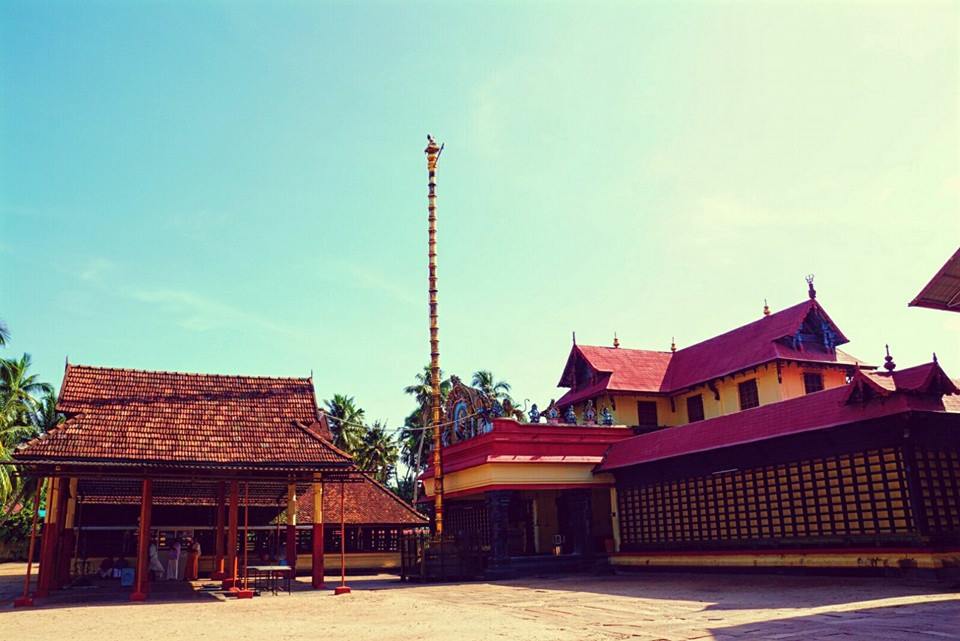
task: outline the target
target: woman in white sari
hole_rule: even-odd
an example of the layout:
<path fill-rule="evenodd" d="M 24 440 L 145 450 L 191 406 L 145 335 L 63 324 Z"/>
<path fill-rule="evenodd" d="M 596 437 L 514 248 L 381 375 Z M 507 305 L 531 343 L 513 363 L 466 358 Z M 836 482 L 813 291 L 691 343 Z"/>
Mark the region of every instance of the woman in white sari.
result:
<path fill-rule="evenodd" d="M 166 580 L 179 580 L 179 565 L 181 546 L 179 539 L 175 539 L 168 553 L 167 560 L 167 567 Z"/>

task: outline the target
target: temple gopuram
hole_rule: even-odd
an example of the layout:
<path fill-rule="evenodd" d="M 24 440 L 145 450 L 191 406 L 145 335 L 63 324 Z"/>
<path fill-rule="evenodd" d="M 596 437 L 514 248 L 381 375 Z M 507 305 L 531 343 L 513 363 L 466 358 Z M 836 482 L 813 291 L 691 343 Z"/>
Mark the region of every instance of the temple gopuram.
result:
<path fill-rule="evenodd" d="M 810 277 L 807 300 L 773 314 L 766 306 L 760 319 L 686 348 L 657 351 L 573 344 L 559 382 L 568 391 L 544 411 L 532 405 L 527 422 L 510 417 L 511 411 L 456 380 L 445 411 L 449 423 L 442 437 L 446 528 L 454 546 L 481 551 L 489 577 L 608 563 L 617 568 L 763 568 L 861 572 L 944 571 L 960 566 L 960 391 L 936 360 L 900 370 L 888 350 L 881 368 L 866 363 L 839 349 L 849 341 L 819 302 Z M 422 476 L 429 496 L 431 468 Z"/>
<path fill-rule="evenodd" d="M 57 404 L 66 421 L 13 452 L 18 473 L 46 482 L 48 500 L 38 548 L 40 563 L 36 597 L 67 586 L 74 577 L 90 574 L 104 558 L 127 558 L 137 575 L 129 598 L 144 601 L 150 592 L 148 549 L 153 545 L 164 554 L 171 541 L 186 538 L 200 544 L 199 577 L 221 581 L 227 590 L 240 584 L 245 567 L 259 563 L 278 564 L 309 571 L 314 589 L 324 587 L 325 555 L 337 555 L 335 570 L 397 568 L 401 532 L 425 527 L 426 519 L 354 465 L 350 456 L 333 445 L 325 416 L 318 411 L 312 379 L 190 374 L 67 365 Z"/>

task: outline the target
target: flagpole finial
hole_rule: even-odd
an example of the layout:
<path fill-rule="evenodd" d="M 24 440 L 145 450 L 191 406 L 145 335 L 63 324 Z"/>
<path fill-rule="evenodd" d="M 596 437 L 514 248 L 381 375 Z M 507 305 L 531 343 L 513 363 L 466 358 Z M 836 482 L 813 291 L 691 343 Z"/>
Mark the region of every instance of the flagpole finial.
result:
<path fill-rule="evenodd" d="M 815 300 L 817 295 L 816 291 L 814 287 L 814 274 L 808 274 L 805 278 L 808 285 L 808 295 L 811 300 Z"/>

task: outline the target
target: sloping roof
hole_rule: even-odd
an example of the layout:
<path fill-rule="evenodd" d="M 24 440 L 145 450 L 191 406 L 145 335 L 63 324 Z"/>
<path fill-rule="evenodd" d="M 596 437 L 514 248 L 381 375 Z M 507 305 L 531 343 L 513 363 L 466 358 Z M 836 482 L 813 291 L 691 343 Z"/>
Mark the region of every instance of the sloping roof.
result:
<path fill-rule="evenodd" d="M 569 390 L 557 403 L 563 405 L 594 396 L 605 391 L 622 391 L 656 393 L 673 393 L 703 382 L 778 359 L 853 365 L 860 362 L 841 350 L 828 350 L 819 345 L 809 345 L 799 350 L 781 340 L 794 335 L 814 310 L 836 333 L 838 345 L 849 342 L 815 299 L 803 302 L 673 353 L 667 352 L 581 345 L 573 345 L 559 385 L 573 388 L 577 359 L 584 359 L 600 376 L 589 385 Z"/>
<path fill-rule="evenodd" d="M 960 312 L 960 249 L 958 249 L 946 262 L 914 299 L 910 302 L 909 306 L 924 307 L 941 310 Z"/>
<path fill-rule="evenodd" d="M 428 523 L 428 518 L 418 512 L 388 489 L 366 475 L 363 482 L 325 483 L 323 487 L 323 518 L 325 524 L 336 524 L 340 522 L 341 488 L 345 489 L 345 520 L 347 524 L 383 524 L 421 526 Z M 314 523 L 312 486 L 302 496 L 298 497 L 297 508 L 298 523 Z"/>
<path fill-rule="evenodd" d="M 57 408 L 69 417 L 63 424 L 19 447 L 14 455 L 17 460 L 48 459 L 165 463 L 202 463 L 214 465 L 321 464 L 348 465 L 351 458 L 320 437 L 311 427 L 319 422 L 311 379 L 192 374 L 67 365 Z"/>
<path fill-rule="evenodd" d="M 346 482 L 345 515 L 347 524 L 369 524 L 423 526 L 428 520 L 386 488 L 365 474 L 359 481 L 355 477 Z M 157 506 L 191 506 L 213 507 L 217 505 L 217 484 L 192 483 L 181 480 L 155 480 L 153 486 L 152 505 Z M 84 504 L 111 505 L 139 505 L 141 500 L 141 487 L 139 481 L 130 479 L 83 479 L 78 487 Z M 285 508 L 287 484 L 252 482 L 248 495 L 243 484 L 240 493 L 241 505 L 249 501 L 249 506 L 273 509 L 280 513 Z M 340 482 L 329 481 L 324 484 L 324 522 L 331 525 L 340 523 Z M 313 492 L 311 483 L 298 483 L 297 519 L 300 524 L 313 523 Z"/>
<path fill-rule="evenodd" d="M 907 389 L 895 390 L 882 399 L 869 402 L 851 402 L 851 391 L 856 384 L 856 380 L 847 385 L 698 422 L 662 429 L 612 444 L 598 470 L 607 471 L 700 452 L 741 445 L 804 432 L 818 430 L 915 410 L 937 412 L 960 413 L 960 398 L 932 393 L 911 393 Z M 918 377 L 914 372 L 931 371 L 930 365 L 942 372 L 934 363 L 900 372 L 910 384 Z"/>

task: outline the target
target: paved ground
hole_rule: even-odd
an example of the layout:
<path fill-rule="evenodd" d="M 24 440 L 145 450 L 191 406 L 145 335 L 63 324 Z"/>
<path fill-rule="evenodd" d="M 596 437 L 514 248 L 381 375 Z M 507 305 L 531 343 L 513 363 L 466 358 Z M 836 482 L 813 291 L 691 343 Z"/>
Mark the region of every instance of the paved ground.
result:
<path fill-rule="evenodd" d="M 246 641 L 345 638 L 352 641 L 419 640 L 470 641 L 488 639 L 560 641 L 564 640 L 659 639 L 779 639 L 960 640 L 960 591 L 935 584 L 878 579 L 676 574 L 644 574 L 624 576 L 561 578 L 422 586 L 401 584 L 386 577 L 351 577 L 354 593 L 336 598 L 328 592 L 312 592 L 303 583 L 294 595 L 266 596 L 249 601 L 226 601 L 176 590 L 159 589 L 153 603 L 130 604 L 113 599 L 80 606 L 75 596 L 31 610 L 13 610 L 9 603 L 0 606 L 0 638 L 24 641 L 66 638 L 77 641 L 101 641 L 106 638 Z M 23 565 L 0 565 L 0 600 L 13 593 Z"/>

